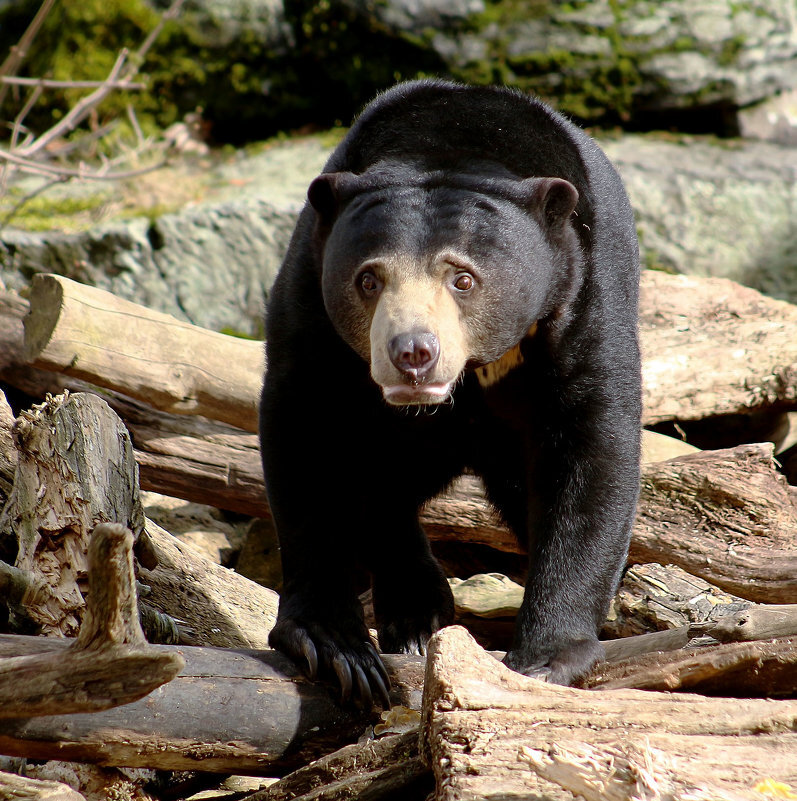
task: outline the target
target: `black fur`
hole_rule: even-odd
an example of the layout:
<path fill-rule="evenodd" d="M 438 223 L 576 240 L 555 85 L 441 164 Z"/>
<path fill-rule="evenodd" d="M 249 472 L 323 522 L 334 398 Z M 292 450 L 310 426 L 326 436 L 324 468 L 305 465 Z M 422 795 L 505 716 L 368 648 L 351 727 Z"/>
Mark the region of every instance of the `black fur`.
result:
<path fill-rule="evenodd" d="M 512 326 L 538 321 L 535 336 L 522 340 L 523 363 L 490 389 L 481 388 L 470 365 L 454 390 L 453 401 L 419 413 L 388 406 L 369 374 L 369 364 L 348 346 L 332 324 L 322 292 L 321 259 L 341 206 L 350 201 L 344 191 L 315 184 L 311 204 L 303 211 L 269 301 L 267 317 L 267 372 L 261 406 L 261 441 L 266 483 L 282 549 L 284 588 L 272 645 L 367 703 L 374 692 L 384 699 L 387 680 L 364 625 L 357 595 L 372 580 L 381 647 L 384 652 L 421 650 L 434 630 L 453 621 L 453 597 L 418 522 L 418 508 L 468 468 L 482 476 L 491 501 L 530 550 L 530 571 L 507 665 L 518 671 L 567 684 L 586 673 L 603 652 L 596 638 L 625 561 L 639 483 L 640 361 L 637 337 L 638 251 L 632 213 L 619 177 L 599 148 L 578 128 L 540 102 L 507 89 L 468 87 L 437 81 L 401 84 L 370 103 L 326 164 L 325 173 L 370 173 L 388 187 L 407 185 L 409 193 L 454 186 L 482 193 L 508 227 L 491 234 L 512 252 L 491 267 L 489 316 L 473 314 L 483 340 L 493 337 L 504 351 L 520 339 Z M 534 176 L 562 177 L 578 190 L 578 202 L 571 218 L 568 194 L 559 190 L 524 211 L 533 221 L 513 223 L 504 184 Z M 402 244 L 435 231 L 435 219 L 425 220 L 423 232 L 413 230 L 415 217 L 396 235 Z M 336 230 L 336 238 L 355 249 L 369 231 Z M 490 248 L 489 221 L 468 246 L 484 252 Z M 500 272 L 519 253 L 526 254 L 518 274 Z M 532 223 L 539 239 L 516 241 Z M 349 215 L 344 224 L 356 229 L 356 217 Z M 521 296 L 529 310 L 516 309 Z"/>

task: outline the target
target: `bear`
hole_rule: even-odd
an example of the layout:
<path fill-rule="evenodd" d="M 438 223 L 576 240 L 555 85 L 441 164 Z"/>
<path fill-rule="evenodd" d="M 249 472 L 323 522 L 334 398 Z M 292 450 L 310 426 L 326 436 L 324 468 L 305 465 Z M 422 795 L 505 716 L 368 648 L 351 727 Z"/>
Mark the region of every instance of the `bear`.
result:
<path fill-rule="evenodd" d="M 641 378 L 638 327 L 639 254 L 633 214 L 621 180 L 606 156 L 588 135 L 545 103 L 511 88 L 424 79 L 397 84 L 365 107 L 312 184 L 266 307 L 266 371 L 260 406 L 260 434 L 266 489 L 282 552 L 283 589 L 270 643 L 312 676 L 331 684 L 347 703 L 389 705 L 389 676 L 365 625 L 359 595 L 371 583 L 379 647 L 383 653 L 423 653 L 431 634 L 454 620 L 453 594 L 419 523 L 419 509 L 464 472 L 480 476 L 493 509 L 529 550 L 529 570 L 506 664 L 515 671 L 563 685 L 583 678 L 604 654 L 597 636 L 625 564 L 640 481 Z"/>

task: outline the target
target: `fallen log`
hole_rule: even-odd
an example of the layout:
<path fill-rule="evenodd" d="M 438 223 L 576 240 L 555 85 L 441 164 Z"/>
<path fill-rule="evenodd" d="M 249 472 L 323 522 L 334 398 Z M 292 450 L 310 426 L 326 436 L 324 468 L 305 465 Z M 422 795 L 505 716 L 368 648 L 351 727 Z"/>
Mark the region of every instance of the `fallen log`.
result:
<path fill-rule="evenodd" d="M 148 588 L 147 602 L 159 610 L 176 619 L 193 632 L 192 643 L 221 647 L 268 648 L 268 634 L 275 622 L 279 600 L 277 593 L 252 581 L 230 569 L 218 565 L 187 544 L 174 537 L 151 521 L 146 520 L 145 536 L 158 564 L 152 569 L 140 567 L 139 578 Z"/>
<path fill-rule="evenodd" d="M 263 371 L 262 349 L 254 343 L 210 332 L 59 276 L 39 274 L 33 278 L 30 313 L 26 321 L 25 358 L 46 369 L 61 371 L 146 401 L 157 408 L 221 419 L 248 431 L 257 431 L 257 406 Z M 776 415 L 797 407 L 797 307 L 723 279 L 676 276 L 649 269 L 641 277 L 641 336 L 643 356 L 645 424 L 736 414 L 746 415 L 772 407 Z M 19 310 L 9 301 L 4 311 L 11 317 Z"/>
<path fill-rule="evenodd" d="M 145 401 L 156 408 L 186 414 L 208 416 L 250 431 L 257 431 L 257 405 L 262 378 L 264 360 L 262 344 L 217 333 L 182 322 L 171 316 L 124 300 L 104 291 L 53 274 L 37 274 L 31 284 L 30 310 L 25 320 L 25 359 L 35 367 L 64 373 Z"/>
<path fill-rule="evenodd" d="M 4 772 L 0 772 L 0 797 L 9 801 L 86 801 L 85 796 L 62 782 L 34 779 Z"/>
<path fill-rule="evenodd" d="M 130 439 L 120 420 L 98 396 L 89 394 L 55 397 L 19 416 L 14 427 L 18 458 L 13 489 L 0 518 L 0 539 L 14 537 L 19 542 L 15 567 L 29 576 L 33 587 L 44 585 L 48 590 L 46 603 L 35 603 L 27 608 L 28 614 L 48 632 L 71 636 L 77 632 L 84 608 L 83 587 L 87 571 L 87 552 L 90 533 L 99 522 L 118 522 L 138 535 L 144 528 L 144 515 L 138 496 L 137 473 Z"/>
<path fill-rule="evenodd" d="M 94 529 L 89 548 L 89 593 L 84 618 L 78 636 L 63 650 L 0 660 L 0 718 L 27 717 L 104 710 L 142 698 L 157 687 L 171 680 L 184 667 L 184 661 L 178 653 L 160 651 L 148 645 L 139 624 L 132 556 L 133 535 L 129 530 L 117 524 L 100 524 Z"/>
<path fill-rule="evenodd" d="M 645 426 L 667 421 L 685 421 L 732 415 L 749 415 L 767 408 L 783 411 L 797 407 L 797 306 L 767 297 L 756 291 L 725 279 L 674 275 L 647 269 L 642 274 L 640 300 L 640 329 L 643 358 L 643 401 Z"/>
<path fill-rule="evenodd" d="M 347 746 L 288 775 L 269 787 L 248 797 L 245 801 L 349 801 L 353 799 L 425 798 L 434 788 L 432 774 L 420 759 L 417 729 L 405 734 L 394 734 L 381 738 Z"/>
<path fill-rule="evenodd" d="M 640 634 L 687 626 L 693 629 L 703 626 L 706 634 L 720 619 L 753 607 L 754 603 L 730 594 L 672 564 L 649 563 L 632 565 L 626 571 L 616 594 L 611 603 L 609 614 L 601 630 L 602 637 L 630 637 Z"/>
<path fill-rule="evenodd" d="M 425 683 L 422 753 L 435 774 L 437 801 L 480 799 L 487 797 L 538 798 L 573 798 L 564 789 L 541 779 L 528 760 L 524 748 L 547 754 L 555 747 L 609 749 L 650 748 L 667 755 L 670 779 L 682 788 L 697 788 L 718 798 L 756 797 L 754 788 L 767 779 L 797 789 L 797 701 L 709 698 L 698 695 L 619 690 L 599 692 L 550 685 L 513 673 L 480 649 L 464 629 L 455 626 L 438 632 L 429 643 Z M 663 785 L 665 777 L 654 767 L 651 778 Z"/>
<path fill-rule="evenodd" d="M 114 766 L 268 775 L 278 775 L 357 740 L 368 724 L 370 715 L 354 710 L 342 710 L 325 687 L 308 681 L 287 658 L 274 651 L 177 646 L 150 646 L 155 652 L 183 657 L 185 666 L 176 678 L 138 701 L 96 713 L 5 719 L 0 727 L 0 753 L 34 759 L 62 759 Z M 392 682 L 391 703 L 407 707 L 420 708 L 424 666 L 422 657 L 385 655 L 385 662 Z M 62 655 L 69 646 L 65 639 L 0 635 L 0 659 L 29 654 Z"/>
<path fill-rule="evenodd" d="M 797 637 L 786 637 L 767 641 L 729 643 L 711 647 L 691 648 L 667 653 L 655 654 L 599 667 L 590 678 L 586 686 L 604 690 L 624 688 L 664 691 L 684 691 L 700 693 L 704 695 L 744 698 L 797 698 Z"/>
<path fill-rule="evenodd" d="M 797 603 L 797 544 L 793 535 L 797 528 L 797 488 L 791 487 L 775 469 L 771 444 L 751 444 L 721 451 L 701 452 L 647 466 L 643 472 L 640 500 L 629 556 L 631 563 L 657 562 L 676 565 L 688 572 L 742 598 L 761 603 Z"/>
<path fill-rule="evenodd" d="M 278 594 L 214 563 L 144 518 L 137 482 L 137 472 L 130 438 L 120 420 L 103 399 L 93 394 L 81 393 L 52 399 L 30 413 L 22 412 L 17 425 L 20 452 L 12 496 L 0 518 L 0 530 L 7 537 L 19 537 L 19 553 L 14 567 L 0 565 L 0 580 L 12 588 L 15 601 L 23 604 L 30 617 L 49 631 L 71 636 L 76 633 L 84 606 L 83 590 L 87 568 L 86 556 L 89 533 L 99 521 L 120 520 L 137 535 L 136 551 L 142 563 L 141 578 L 152 590 L 147 600 L 154 608 L 186 623 L 200 643 L 220 646 L 267 647 L 267 635 L 275 620 Z"/>

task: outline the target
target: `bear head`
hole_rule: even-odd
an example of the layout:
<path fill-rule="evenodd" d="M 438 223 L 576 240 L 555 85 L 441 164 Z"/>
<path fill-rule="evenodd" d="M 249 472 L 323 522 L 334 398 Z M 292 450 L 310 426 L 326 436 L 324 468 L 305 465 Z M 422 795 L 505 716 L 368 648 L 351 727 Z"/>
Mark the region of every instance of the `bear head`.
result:
<path fill-rule="evenodd" d="M 580 247 L 570 219 L 579 198 L 576 188 L 565 179 L 548 177 L 519 178 L 499 171 L 418 171 L 404 165 L 381 164 L 362 173 L 340 172 L 322 174 L 311 184 L 307 196 L 316 213 L 315 242 L 325 309 L 338 333 L 367 363 L 387 402 L 396 405 L 438 404 L 448 398 L 464 370 L 489 364 L 516 347 L 536 322 L 558 312 L 572 297 L 580 267 Z"/>

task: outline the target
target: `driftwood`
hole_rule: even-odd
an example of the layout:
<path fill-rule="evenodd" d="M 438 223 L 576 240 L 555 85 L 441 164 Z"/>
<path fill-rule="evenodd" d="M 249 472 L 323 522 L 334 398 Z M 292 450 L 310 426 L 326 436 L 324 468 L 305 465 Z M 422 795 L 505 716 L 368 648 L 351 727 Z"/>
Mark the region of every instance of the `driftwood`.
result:
<path fill-rule="evenodd" d="M 65 372 L 142 399 L 158 408 L 213 417 L 252 432 L 257 430 L 256 412 L 263 362 L 260 348 L 253 343 L 209 332 L 116 298 L 112 294 L 51 275 L 34 277 L 30 316 L 26 322 L 26 355 L 38 366 Z M 797 308 L 726 280 L 690 278 L 646 270 L 641 281 L 641 324 L 645 383 L 644 424 L 750 412 L 766 408 L 797 408 Z"/>
<path fill-rule="evenodd" d="M 640 327 L 643 356 L 644 420 L 646 425 L 667 421 L 684 421 L 735 414 L 746 415 L 765 408 L 796 409 L 797 403 L 797 306 L 767 297 L 754 290 L 725 279 L 689 277 L 648 270 L 643 273 L 641 284 Z"/>
<path fill-rule="evenodd" d="M 0 660 L 0 718 L 9 718 L 98 711 L 137 700 L 173 678 L 185 664 L 179 653 L 160 651 L 148 645 L 139 624 L 132 558 L 133 537 L 129 530 L 119 524 L 104 524 L 95 527 L 89 547 L 89 595 L 83 622 L 77 638 L 66 648 L 58 651 Z"/>
<path fill-rule="evenodd" d="M 145 519 L 139 497 L 136 466 L 129 436 L 116 414 L 96 395 L 82 393 L 54 398 L 31 413 L 22 413 L 17 424 L 20 456 L 11 500 L 0 517 L 0 529 L 20 535 L 20 547 L 15 568 L 0 562 L 0 585 L 8 588 L 7 600 L 23 605 L 29 615 L 46 630 L 74 636 L 84 607 L 83 590 L 86 572 L 86 552 L 89 533 L 98 522 L 119 519 L 138 536 L 136 551 L 143 565 L 140 579 L 152 589 L 147 603 L 185 623 L 200 643 L 219 646 L 264 647 L 279 604 L 276 593 L 216 564 Z"/>
<path fill-rule="evenodd" d="M 711 698 L 696 695 L 621 690 L 598 692 L 550 685 L 514 674 L 481 650 L 463 628 L 451 627 L 438 633 L 429 644 L 425 682 L 423 752 L 435 775 L 437 801 L 488 798 L 500 789 L 501 796 L 529 800 L 541 797 L 573 799 L 571 794 L 540 779 L 525 749 L 540 759 L 555 748 L 629 754 L 634 749 L 667 754 L 668 771 L 666 777 L 655 763 L 651 768 L 650 779 L 660 785 L 672 781 L 684 798 L 691 787 L 719 798 L 756 798 L 754 788 L 766 779 L 797 787 L 797 729 L 797 701 Z M 624 799 L 658 796 L 633 793 L 630 785 Z M 568 785 L 577 792 L 583 792 L 579 785 Z"/>
<path fill-rule="evenodd" d="M 80 793 L 67 785 L 61 782 L 28 778 L 8 773 L 0 772 L 0 797 L 8 801 L 85 801 L 85 797 Z"/>
<path fill-rule="evenodd" d="M 28 606 L 28 612 L 46 631 L 69 635 L 77 632 L 84 605 L 82 589 L 87 571 L 88 536 L 99 522 L 114 522 L 127 526 L 136 535 L 143 529 L 144 517 L 137 490 L 137 473 L 130 440 L 120 420 L 97 395 L 80 394 L 54 398 L 28 412 L 23 412 L 17 420 L 14 431 L 19 457 L 12 494 L 0 517 L 0 537 L 17 536 L 19 548 L 15 567 L 29 575 L 34 587 L 45 585 L 49 589 L 47 602 Z"/>
<path fill-rule="evenodd" d="M 431 772 L 423 763 L 419 753 L 417 728 L 409 733 L 388 735 L 384 738 L 347 746 L 285 777 L 275 784 L 247 798 L 247 801 L 348 801 L 355 798 L 364 800 L 382 798 L 424 798 L 435 789 Z"/>
<path fill-rule="evenodd" d="M 358 739 L 367 726 L 369 718 L 356 710 L 342 711 L 327 689 L 304 678 L 287 658 L 274 651 L 171 646 L 149 646 L 153 651 L 171 656 L 180 654 L 186 665 L 178 676 L 141 700 L 101 712 L 3 720 L 0 730 L 0 753 L 37 759 L 64 759 L 104 765 L 271 775 L 300 765 Z M 391 702 L 408 707 L 419 707 L 424 670 L 422 657 L 386 655 L 385 661 L 393 686 Z M 31 654 L 62 655 L 69 646 L 64 639 L 0 635 L 0 659 Z"/>
<path fill-rule="evenodd" d="M 763 603 L 797 603 L 797 543 L 793 534 L 797 529 L 797 489 L 788 485 L 784 477 L 775 471 L 771 445 L 753 444 L 720 451 L 698 453 L 647 466 L 643 473 L 640 502 L 629 558 L 636 563 L 656 562 L 678 565 L 688 572 L 742 598 Z"/>
<path fill-rule="evenodd" d="M 268 634 L 275 622 L 279 598 L 276 592 L 253 582 L 232 570 L 216 564 L 189 545 L 172 536 L 148 519 L 145 534 L 157 561 L 157 566 L 152 569 L 143 568 L 139 569 L 139 578 L 148 588 L 147 602 L 179 621 L 193 632 L 193 640 L 198 643 L 222 647 L 267 648 Z"/>
<path fill-rule="evenodd" d="M 695 648 L 643 657 L 600 667 L 589 680 L 588 685 L 603 690 L 626 688 L 665 691 L 686 691 L 715 696 L 777 698 L 797 698 L 797 636 L 766 641 L 729 643 L 713 647 Z"/>
<path fill-rule="evenodd" d="M 209 331 L 180 321 L 170 316 L 118 298 L 109 293 L 56 275 L 40 274 L 34 277 L 31 287 L 30 311 L 25 320 L 25 359 L 33 366 L 65 373 L 146 401 L 154 407 L 186 414 L 206 415 L 250 431 L 257 431 L 257 403 L 264 363 L 262 345 Z"/>

